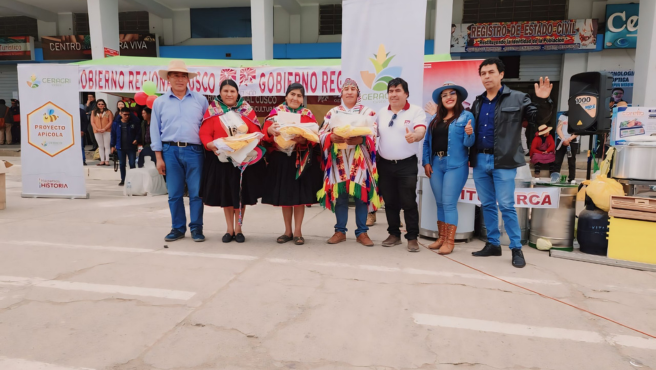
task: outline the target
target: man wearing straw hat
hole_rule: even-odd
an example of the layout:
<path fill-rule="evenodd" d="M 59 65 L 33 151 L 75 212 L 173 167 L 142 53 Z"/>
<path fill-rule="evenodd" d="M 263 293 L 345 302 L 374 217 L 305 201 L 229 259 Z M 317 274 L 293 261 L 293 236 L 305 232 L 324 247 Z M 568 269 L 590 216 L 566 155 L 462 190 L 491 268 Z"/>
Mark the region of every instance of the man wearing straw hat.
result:
<path fill-rule="evenodd" d="M 170 89 L 163 95 L 156 99 L 152 107 L 150 131 L 151 135 L 151 149 L 155 152 L 157 168 L 160 174 L 165 175 L 169 194 L 169 204 L 172 220 L 172 230 L 164 239 L 169 242 L 184 238 L 186 231 L 186 217 L 183 196 L 186 184 L 189 194 L 190 220 L 189 227 L 194 241 L 201 242 L 205 240 L 203 233 L 203 204 L 199 194 L 204 156 L 204 148 L 200 140 L 199 131 L 204 114 L 208 107 L 208 101 L 203 95 L 188 89 L 187 85 L 197 74 L 188 71 L 184 62 L 180 60 L 172 60 L 167 69 L 159 71 L 159 77 L 170 82 Z"/>

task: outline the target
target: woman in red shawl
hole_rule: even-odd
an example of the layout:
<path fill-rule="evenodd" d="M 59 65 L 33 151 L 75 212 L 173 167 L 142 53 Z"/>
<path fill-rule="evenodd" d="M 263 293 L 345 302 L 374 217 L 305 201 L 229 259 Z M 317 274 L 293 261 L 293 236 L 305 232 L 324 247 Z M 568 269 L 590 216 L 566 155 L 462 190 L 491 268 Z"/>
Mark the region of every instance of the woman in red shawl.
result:
<path fill-rule="evenodd" d="M 296 245 L 304 244 L 301 228 L 305 210 L 305 206 L 318 203 L 316 194 L 322 187 L 323 172 L 321 168 L 320 150 L 317 143 L 308 142 L 305 138 L 299 137 L 294 138 L 295 144 L 293 148 L 284 150 L 275 143 L 275 137 L 279 135 L 279 125 L 277 118 L 278 112 L 287 112 L 301 114 L 300 123 L 318 123 L 311 111 L 303 106 L 305 90 L 301 84 L 293 83 L 288 87 L 284 103 L 273 109 L 265 121 L 263 130 L 264 136 L 263 140 L 273 145 L 273 151 L 268 157 L 267 173 L 262 203 L 282 207 L 285 229 L 284 234 L 277 238 L 277 243 L 285 243 L 293 240 Z M 294 227 L 292 231 L 292 219 L 294 219 Z"/>
<path fill-rule="evenodd" d="M 205 205 L 223 207 L 227 226 L 227 231 L 222 240 L 225 244 L 234 240 L 241 244 L 245 241 L 240 222 L 245 210 L 245 205 L 256 205 L 263 192 L 262 179 L 266 172 L 266 166 L 263 160 L 249 165 L 243 171 L 230 158 L 216 155 L 217 149 L 213 141 L 220 138 L 224 138 L 241 133 L 251 133 L 260 132 L 260 126 L 254 110 L 239 94 L 237 85 L 233 80 L 227 79 L 220 84 L 220 94 L 214 101 L 210 103 L 200 130 L 200 137 L 203 144 L 208 151 L 204 162 L 203 175 L 200 194 Z M 239 115 L 242 121 L 228 119 L 235 113 Z"/>

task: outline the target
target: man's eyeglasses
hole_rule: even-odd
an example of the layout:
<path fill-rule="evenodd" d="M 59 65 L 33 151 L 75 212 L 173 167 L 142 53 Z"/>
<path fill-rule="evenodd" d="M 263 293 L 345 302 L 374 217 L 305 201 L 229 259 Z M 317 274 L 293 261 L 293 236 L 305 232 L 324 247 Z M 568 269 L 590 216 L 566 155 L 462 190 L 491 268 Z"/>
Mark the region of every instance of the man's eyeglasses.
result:
<path fill-rule="evenodd" d="M 452 91 L 448 93 L 445 93 L 441 94 L 441 97 L 444 98 L 454 95 L 456 95 L 456 91 Z"/>
<path fill-rule="evenodd" d="M 392 117 L 391 121 L 389 123 L 389 127 L 392 127 L 394 123 L 394 121 L 397 117 L 397 113 L 395 113 Z"/>

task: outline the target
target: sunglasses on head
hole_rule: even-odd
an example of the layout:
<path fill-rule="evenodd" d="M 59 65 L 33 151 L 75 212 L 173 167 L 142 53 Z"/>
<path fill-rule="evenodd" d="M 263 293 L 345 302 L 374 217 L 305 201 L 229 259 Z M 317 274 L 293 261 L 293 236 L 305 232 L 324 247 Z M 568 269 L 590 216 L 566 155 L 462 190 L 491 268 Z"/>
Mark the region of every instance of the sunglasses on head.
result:
<path fill-rule="evenodd" d="M 394 121 L 397 117 L 397 113 L 393 114 L 391 121 L 389 123 L 389 127 L 392 127 L 394 123 Z"/>

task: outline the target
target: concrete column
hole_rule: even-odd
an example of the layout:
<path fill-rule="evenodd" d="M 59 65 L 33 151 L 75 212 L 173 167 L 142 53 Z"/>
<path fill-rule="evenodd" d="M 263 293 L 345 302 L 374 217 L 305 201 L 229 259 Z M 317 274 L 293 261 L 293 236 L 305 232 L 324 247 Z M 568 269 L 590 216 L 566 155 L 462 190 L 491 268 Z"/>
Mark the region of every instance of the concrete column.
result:
<path fill-rule="evenodd" d="M 277 5 L 274 9 L 274 44 L 288 44 L 290 41 L 290 15 L 287 10 Z"/>
<path fill-rule="evenodd" d="M 656 85 L 656 59 L 656 27 L 653 22 L 656 22 L 656 1 L 642 1 L 640 4 L 640 19 L 637 42 L 635 65 L 635 74 L 634 87 L 633 104 L 645 107 L 656 107 L 656 92 L 654 88 Z"/>
<path fill-rule="evenodd" d="M 93 59 L 101 59 L 105 57 L 104 49 L 107 48 L 118 51 L 120 54 L 119 35 L 118 12 L 118 0 L 87 0 L 90 32 Z"/>
<path fill-rule="evenodd" d="M 41 37 L 48 36 L 56 36 L 57 34 L 57 22 L 47 22 L 39 20 L 37 20 L 37 28 L 39 40 Z"/>
<path fill-rule="evenodd" d="M 300 43 L 317 43 L 319 39 L 319 4 L 309 4 L 301 7 L 301 34 Z"/>
<path fill-rule="evenodd" d="M 290 35 L 290 43 L 300 43 L 301 41 L 301 15 L 299 14 L 297 15 L 290 15 L 290 29 L 289 27 Z"/>
<path fill-rule="evenodd" d="M 268 60 L 273 59 L 273 0 L 251 0 L 251 14 L 252 36 L 252 52 L 253 60 Z"/>
<path fill-rule="evenodd" d="M 436 15 L 435 22 L 434 45 L 434 54 L 450 54 L 451 29 L 453 10 L 453 0 L 436 0 Z"/>
<path fill-rule="evenodd" d="M 190 9 L 180 9 L 173 11 L 174 14 L 172 22 L 173 38 L 173 44 L 178 44 L 191 38 L 191 28 Z M 164 35 L 166 36 L 166 32 Z"/>
<path fill-rule="evenodd" d="M 73 13 L 68 12 L 66 13 L 58 13 L 58 23 L 57 25 L 58 31 L 57 35 L 61 36 L 68 35 L 74 35 L 73 22 Z"/>

